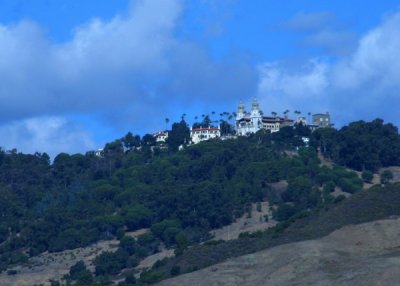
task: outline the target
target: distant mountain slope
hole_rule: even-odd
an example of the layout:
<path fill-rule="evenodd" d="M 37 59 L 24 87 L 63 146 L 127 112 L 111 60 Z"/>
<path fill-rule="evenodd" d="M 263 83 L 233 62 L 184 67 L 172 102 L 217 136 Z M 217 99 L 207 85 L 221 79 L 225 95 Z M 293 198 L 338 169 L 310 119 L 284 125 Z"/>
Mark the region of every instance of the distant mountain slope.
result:
<path fill-rule="evenodd" d="M 399 250 L 400 244 L 400 219 L 388 219 L 363 224 L 344 227 L 320 239 L 282 245 L 252 254 L 238 257 L 216 265 L 194 272 L 163 281 L 157 285 L 163 286 L 182 285 L 194 285 L 198 286 L 207 285 L 276 285 L 283 286 L 288 285 L 351 286 L 364 285 L 397 285 L 400 280 L 400 254 Z"/>

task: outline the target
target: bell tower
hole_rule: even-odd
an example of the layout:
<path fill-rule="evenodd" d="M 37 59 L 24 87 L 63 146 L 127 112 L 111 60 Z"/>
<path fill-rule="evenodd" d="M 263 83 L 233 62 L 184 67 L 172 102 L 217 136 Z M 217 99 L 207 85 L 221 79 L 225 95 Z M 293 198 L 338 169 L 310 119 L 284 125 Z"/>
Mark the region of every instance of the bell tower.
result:
<path fill-rule="evenodd" d="M 252 128 L 253 128 L 252 132 L 254 133 L 261 129 L 262 123 L 262 117 L 257 99 L 253 99 L 252 105 L 251 116 Z"/>
<path fill-rule="evenodd" d="M 237 110 L 236 119 L 237 120 L 238 120 L 242 119 L 245 115 L 245 107 L 243 102 L 241 100 L 240 102 Z"/>

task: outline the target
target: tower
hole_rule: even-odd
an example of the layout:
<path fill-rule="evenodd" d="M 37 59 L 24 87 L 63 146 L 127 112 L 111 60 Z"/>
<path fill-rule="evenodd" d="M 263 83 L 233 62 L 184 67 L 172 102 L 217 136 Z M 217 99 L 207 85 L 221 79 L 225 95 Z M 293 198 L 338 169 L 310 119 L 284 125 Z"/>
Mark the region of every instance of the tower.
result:
<path fill-rule="evenodd" d="M 242 119 L 245 115 L 245 107 L 243 102 L 241 100 L 240 102 L 237 110 L 236 119 L 237 120 L 238 120 Z"/>
<path fill-rule="evenodd" d="M 259 105 L 257 99 L 254 98 L 252 104 L 251 117 L 256 117 L 260 115 L 260 110 Z"/>
<path fill-rule="evenodd" d="M 253 99 L 252 105 L 251 116 L 250 114 L 252 124 L 252 128 L 253 128 L 252 132 L 254 133 L 258 131 L 261 127 L 262 123 L 262 117 L 257 99 Z"/>

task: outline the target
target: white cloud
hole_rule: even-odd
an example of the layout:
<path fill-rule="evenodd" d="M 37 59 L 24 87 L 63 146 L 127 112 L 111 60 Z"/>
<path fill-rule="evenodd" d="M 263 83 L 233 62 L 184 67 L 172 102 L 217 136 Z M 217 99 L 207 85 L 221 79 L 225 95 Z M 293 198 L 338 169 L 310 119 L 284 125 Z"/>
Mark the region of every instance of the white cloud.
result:
<path fill-rule="evenodd" d="M 150 127 L 147 115 L 151 113 L 165 114 L 174 103 L 204 100 L 208 98 L 215 100 L 236 97 L 253 89 L 256 83 L 256 72 L 250 65 L 213 60 L 205 49 L 197 44 L 177 38 L 176 33 L 184 2 L 180 0 L 140 0 L 132 2 L 129 12 L 123 15 L 117 15 L 109 21 L 94 19 L 76 28 L 72 39 L 64 43 L 53 43 L 37 24 L 30 22 L 22 22 L 12 26 L 0 25 L 0 101 L 0 118 L 4 120 L 12 120 L 51 114 L 86 113 L 102 114 L 114 120 L 113 124 L 117 127 L 133 124 Z M 232 81 L 235 75 L 240 76 Z M 126 114 L 130 114 L 128 122 Z"/>
<path fill-rule="evenodd" d="M 349 88 L 355 88 L 364 85 L 373 80 L 375 88 L 383 89 L 388 88 L 394 88 L 400 86 L 400 59 L 398 55 L 400 48 L 400 12 L 386 18 L 382 25 L 368 32 L 359 42 L 358 48 L 349 60 L 343 61 L 335 67 L 334 79 L 337 86 L 344 89 Z"/>
<path fill-rule="evenodd" d="M 168 54 L 174 45 L 173 31 L 181 10 L 180 0 L 157 1 L 149 0 L 135 2 L 127 16 L 118 15 L 108 22 L 97 19 L 91 20 L 88 24 L 78 27 L 71 41 L 59 45 L 48 41 L 43 31 L 36 24 L 29 22 L 22 22 L 12 26 L 0 25 L 0 79 L 2 83 L 0 90 L 0 100 L 4 103 L 0 106 L 1 116 L 11 118 L 18 116 L 35 116 L 44 112 L 59 112 L 103 110 L 107 107 L 120 107 L 129 100 L 134 101 L 146 96 L 141 84 L 146 80 L 157 76 L 168 69 Z M 139 102 L 145 106 L 146 99 Z"/>
<path fill-rule="evenodd" d="M 0 126 L 0 133 L 2 136 L 2 148 L 9 150 L 18 147 L 18 151 L 26 153 L 47 152 L 53 159 L 59 152 L 76 153 L 94 149 L 95 145 L 91 137 L 90 133 L 77 123 L 68 120 L 62 117 L 38 117 L 13 122 Z"/>
<path fill-rule="evenodd" d="M 314 112 L 323 112 L 329 109 L 340 124 L 357 119 L 371 119 L 375 117 L 380 117 L 398 124 L 400 120 L 396 116 L 398 107 L 400 103 L 400 95 L 398 91 L 400 87 L 400 59 L 398 55 L 400 48 L 400 12 L 387 17 L 383 20 L 382 24 L 368 32 L 360 38 L 357 48 L 351 55 L 334 62 L 330 60 L 310 60 L 296 69 L 288 69 L 283 62 L 267 63 L 260 66 L 259 96 L 265 108 L 270 110 L 275 109 L 279 112 L 288 108 L 292 110 L 297 108 L 307 113 L 312 106 Z"/>
<path fill-rule="evenodd" d="M 282 66 L 278 63 L 267 63 L 260 66 L 260 80 L 258 90 L 261 104 L 265 105 L 268 109 L 272 108 L 279 112 L 287 109 L 292 110 L 302 107 L 307 103 L 314 106 L 319 102 L 325 101 L 321 98 L 329 83 L 327 78 L 329 66 L 325 63 L 316 59 L 311 59 L 297 71 L 291 71 Z"/>

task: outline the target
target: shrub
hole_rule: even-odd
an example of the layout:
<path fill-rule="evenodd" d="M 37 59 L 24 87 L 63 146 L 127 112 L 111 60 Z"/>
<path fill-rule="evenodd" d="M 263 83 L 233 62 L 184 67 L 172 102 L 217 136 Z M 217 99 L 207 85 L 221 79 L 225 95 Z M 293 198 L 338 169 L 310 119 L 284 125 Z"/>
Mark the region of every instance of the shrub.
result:
<path fill-rule="evenodd" d="M 341 195 L 337 196 L 334 200 L 334 202 L 335 204 L 340 202 L 346 199 L 347 198 L 343 195 Z"/>
<path fill-rule="evenodd" d="M 373 174 L 372 172 L 367 170 L 368 171 L 363 171 L 361 177 L 362 175 L 362 179 L 365 181 L 363 182 L 371 183 L 373 178 Z"/>
<path fill-rule="evenodd" d="M 140 277 L 140 281 L 146 283 L 151 284 L 155 283 L 159 281 L 165 276 L 165 272 L 161 271 L 151 270 L 150 271 L 142 272 L 141 276 Z"/>
<path fill-rule="evenodd" d="M 179 266 L 175 265 L 171 268 L 170 274 L 173 276 L 176 276 L 180 274 L 181 270 L 181 268 Z"/>
<path fill-rule="evenodd" d="M 7 273 L 7 275 L 16 275 L 17 274 L 17 270 L 11 269 L 13 270 L 8 270 Z"/>
<path fill-rule="evenodd" d="M 390 182 L 393 178 L 393 174 L 390 170 L 386 170 L 382 172 L 380 181 L 381 181 L 382 184 L 386 184 Z"/>

